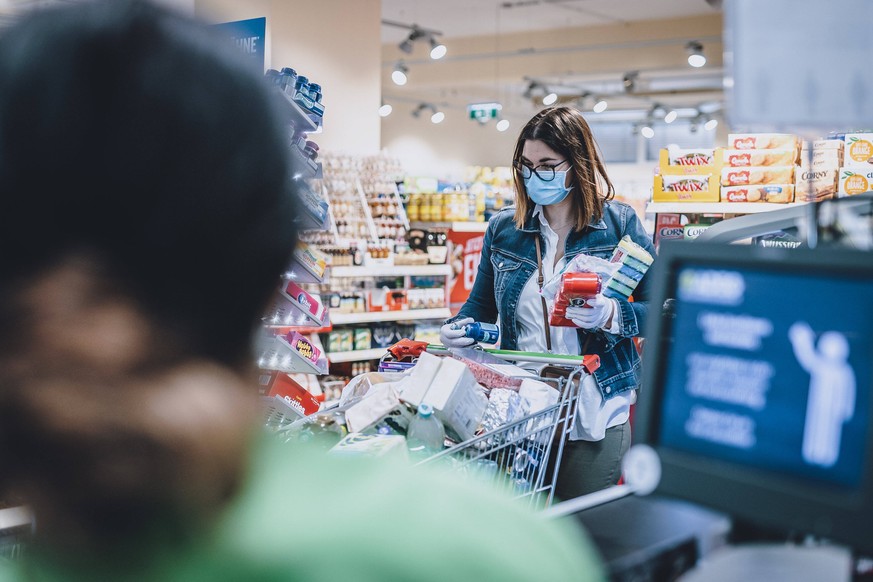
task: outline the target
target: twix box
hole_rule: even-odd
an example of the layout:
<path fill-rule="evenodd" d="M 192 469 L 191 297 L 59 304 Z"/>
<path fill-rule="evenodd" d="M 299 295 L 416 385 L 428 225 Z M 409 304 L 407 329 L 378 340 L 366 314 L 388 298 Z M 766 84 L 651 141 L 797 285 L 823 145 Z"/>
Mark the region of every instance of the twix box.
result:
<path fill-rule="evenodd" d="M 800 139 L 797 135 L 787 134 L 763 133 L 756 133 L 752 134 L 729 134 L 727 149 L 746 150 L 775 149 L 800 149 Z"/>

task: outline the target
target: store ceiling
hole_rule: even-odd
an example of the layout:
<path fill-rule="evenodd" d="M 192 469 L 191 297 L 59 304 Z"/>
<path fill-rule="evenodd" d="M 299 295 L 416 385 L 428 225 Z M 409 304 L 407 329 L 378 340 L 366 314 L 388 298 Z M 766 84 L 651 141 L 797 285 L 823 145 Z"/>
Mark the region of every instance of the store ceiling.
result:
<path fill-rule="evenodd" d="M 716 13 L 721 2 L 717 0 L 382 0 L 382 18 L 412 24 L 443 32 L 443 38 L 488 35 L 547 30 L 559 28 L 606 25 Z M 401 29 L 383 26 L 382 39 L 384 43 L 403 41 L 406 33 Z"/>
<path fill-rule="evenodd" d="M 697 112 L 716 113 L 723 108 L 721 53 L 721 1 L 713 0 L 382 0 L 383 95 L 397 103 L 434 103 L 445 109 L 463 110 L 468 103 L 496 100 L 504 105 L 504 115 L 526 117 L 540 107 L 543 91 L 525 94 L 532 80 L 543 83 L 559 95 L 561 102 L 571 102 L 587 110 L 603 95 L 609 98 L 609 111 L 602 119 L 630 120 L 642 117 L 655 105 L 685 110 L 684 117 L 693 117 Z M 440 32 L 449 54 L 439 62 L 428 59 L 426 43 L 419 41 L 410 55 L 396 49 L 410 31 L 385 22 L 414 25 Z M 710 62 L 699 70 L 687 66 L 685 43 L 695 40 L 703 41 Z M 410 68 L 409 83 L 401 88 L 391 82 L 390 73 L 400 59 Z M 623 84 L 624 75 L 638 71 L 633 91 L 626 91 Z"/>

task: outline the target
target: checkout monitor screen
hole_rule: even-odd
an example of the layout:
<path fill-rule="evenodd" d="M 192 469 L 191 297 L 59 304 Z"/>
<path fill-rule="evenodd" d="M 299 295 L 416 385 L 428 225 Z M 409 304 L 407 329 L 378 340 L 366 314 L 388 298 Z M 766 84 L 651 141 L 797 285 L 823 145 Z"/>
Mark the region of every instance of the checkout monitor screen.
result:
<path fill-rule="evenodd" d="M 771 471 L 809 483 L 842 490 L 854 490 L 862 486 L 870 418 L 871 356 L 873 352 L 873 284 L 848 272 L 840 274 L 797 264 L 793 270 L 764 264 L 707 264 L 699 259 L 677 263 L 670 276 L 676 315 L 668 325 L 669 347 L 663 354 L 657 439 L 661 445 L 685 453 Z"/>
<path fill-rule="evenodd" d="M 643 382 L 635 421 L 634 450 L 655 452 L 658 466 L 637 476 L 654 476 L 656 493 L 697 503 L 774 531 L 815 534 L 867 553 L 873 552 L 873 417 L 873 254 L 843 249 L 776 249 L 700 242 L 671 244 L 663 243 L 652 271 L 652 293 L 643 359 Z"/>

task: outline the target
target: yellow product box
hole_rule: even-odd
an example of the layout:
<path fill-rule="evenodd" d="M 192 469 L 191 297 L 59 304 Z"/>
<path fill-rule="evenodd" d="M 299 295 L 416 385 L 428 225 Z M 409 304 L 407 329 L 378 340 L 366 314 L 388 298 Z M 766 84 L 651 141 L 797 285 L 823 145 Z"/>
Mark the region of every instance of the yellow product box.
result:
<path fill-rule="evenodd" d="M 840 169 L 838 187 L 838 196 L 842 197 L 866 193 L 873 190 L 873 169 L 869 170 L 865 170 L 852 167 L 845 167 Z"/>
<path fill-rule="evenodd" d="M 832 198 L 836 196 L 839 173 L 838 169 L 813 170 L 805 168 L 798 168 L 796 172 L 795 189 L 795 200 L 809 202 L 817 201 Z"/>
<path fill-rule="evenodd" d="M 727 149 L 747 150 L 774 149 L 800 149 L 801 142 L 798 136 L 790 134 L 754 133 L 752 134 L 729 134 Z"/>
<path fill-rule="evenodd" d="M 796 164 L 798 156 L 797 149 L 756 149 L 750 150 L 728 149 L 721 150 L 723 158 L 723 163 L 725 167 L 755 167 L 778 166 L 787 166 Z"/>
<path fill-rule="evenodd" d="M 846 133 L 845 138 L 844 167 L 868 167 L 873 169 L 873 133 Z"/>
<path fill-rule="evenodd" d="M 842 150 L 832 149 L 816 149 L 812 150 L 801 150 L 799 166 L 807 170 L 817 171 L 822 170 L 839 170 L 843 165 L 843 154 Z"/>
<path fill-rule="evenodd" d="M 719 189 L 718 174 L 700 174 L 698 175 L 658 175 L 654 176 L 653 197 L 653 202 L 719 202 Z"/>
<path fill-rule="evenodd" d="M 726 186 L 735 186 L 765 184 L 794 184 L 794 165 L 788 166 L 772 166 L 756 167 L 734 168 L 729 167 L 722 170 L 721 175 L 721 185 Z"/>
<path fill-rule="evenodd" d="M 721 157 L 721 148 L 684 149 L 671 147 L 660 150 L 659 159 L 659 171 L 661 175 L 696 175 L 716 173 L 722 168 Z"/>
<path fill-rule="evenodd" d="M 759 185 L 725 186 L 721 186 L 721 201 L 726 202 L 758 202 L 781 203 L 789 203 L 794 201 L 795 188 L 793 184 L 757 184 Z"/>

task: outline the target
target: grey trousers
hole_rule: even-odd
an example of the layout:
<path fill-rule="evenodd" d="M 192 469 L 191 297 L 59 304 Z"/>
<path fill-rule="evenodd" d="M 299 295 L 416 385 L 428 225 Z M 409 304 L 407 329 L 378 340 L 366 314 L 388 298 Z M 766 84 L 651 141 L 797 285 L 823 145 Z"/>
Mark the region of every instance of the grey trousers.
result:
<path fill-rule="evenodd" d="M 621 477 L 621 459 L 628 449 L 631 441 L 631 430 L 629 422 L 607 429 L 603 440 L 594 442 L 581 440 L 565 442 L 554 495 L 561 500 L 567 500 L 615 485 Z M 551 468 L 556 458 L 557 449 L 557 442 L 552 448 Z"/>

